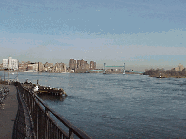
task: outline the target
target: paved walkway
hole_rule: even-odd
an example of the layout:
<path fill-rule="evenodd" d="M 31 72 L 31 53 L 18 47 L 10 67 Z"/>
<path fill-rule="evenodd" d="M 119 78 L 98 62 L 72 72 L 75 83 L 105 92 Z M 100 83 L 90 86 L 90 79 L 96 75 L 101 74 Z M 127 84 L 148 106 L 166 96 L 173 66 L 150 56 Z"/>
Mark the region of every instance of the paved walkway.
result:
<path fill-rule="evenodd" d="M 12 134 L 13 130 L 14 120 L 15 120 L 18 108 L 18 104 L 17 97 L 16 93 L 17 93 L 16 87 L 12 85 L 7 85 L 5 86 L 9 87 L 10 91 L 5 100 L 4 101 L 4 109 L 1 109 L 0 107 L 0 139 L 10 139 L 12 138 Z M 4 85 L 0 84 L 0 88 L 1 87 Z"/>

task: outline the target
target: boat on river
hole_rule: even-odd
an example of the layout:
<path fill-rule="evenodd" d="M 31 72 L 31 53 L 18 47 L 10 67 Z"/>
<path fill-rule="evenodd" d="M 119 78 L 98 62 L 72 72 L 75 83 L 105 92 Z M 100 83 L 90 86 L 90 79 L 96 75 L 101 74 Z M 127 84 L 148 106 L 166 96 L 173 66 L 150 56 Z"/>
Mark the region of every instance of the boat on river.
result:
<path fill-rule="evenodd" d="M 38 85 L 40 84 L 33 84 L 30 82 L 28 82 L 28 78 L 24 83 L 23 86 L 28 89 L 33 89 L 31 90 L 35 92 L 34 93 L 44 94 L 51 95 L 63 96 L 67 96 L 67 95 L 63 89 L 61 88 L 53 88 L 49 86 L 49 87 Z"/>

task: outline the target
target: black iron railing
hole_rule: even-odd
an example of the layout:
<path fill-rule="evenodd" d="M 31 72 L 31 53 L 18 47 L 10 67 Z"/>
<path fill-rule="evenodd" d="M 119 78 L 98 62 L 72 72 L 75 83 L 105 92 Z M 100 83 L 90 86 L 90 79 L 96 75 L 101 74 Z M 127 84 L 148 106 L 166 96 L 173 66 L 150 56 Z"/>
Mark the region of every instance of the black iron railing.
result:
<path fill-rule="evenodd" d="M 26 104 L 32 125 L 33 132 L 32 136 L 35 136 L 31 138 L 42 139 L 69 139 L 74 137 L 72 136 L 76 136 L 82 139 L 88 139 L 92 138 L 90 137 L 83 131 L 73 125 L 62 116 L 50 108 L 49 108 L 47 104 L 46 104 L 36 95 L 32 91 L 25 88 L 24 88 L 23 84 L 19 83 L 20 82 L 15 82 L 15 84 L 17 87 L 18 92 L 20 95 L 25 104 Z M 52 117 L 54 117 L 68 129 L 68 132 L 65 132 L 57 123 Z"/>

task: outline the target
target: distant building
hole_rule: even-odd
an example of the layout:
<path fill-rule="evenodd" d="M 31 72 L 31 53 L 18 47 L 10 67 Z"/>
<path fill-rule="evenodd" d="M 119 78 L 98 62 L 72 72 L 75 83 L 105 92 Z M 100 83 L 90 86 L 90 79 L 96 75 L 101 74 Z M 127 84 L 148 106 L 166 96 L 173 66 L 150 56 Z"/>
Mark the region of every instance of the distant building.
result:
<path fill-rule="evenodd" d="M 80 63 L 82 63 L 80 61 L 82 60 L 77 60 L 77 69 L 81 69 Z"/>
<path fill-rule="evenodd" d="M 33 71 L 37 72 L 38 70 L 38 63 L 31 63 L 29 64 L 28 65 L 27 71 L 28 70 L 29 71 Z"/>
<path fill-rule="evenodd" d="M 90 61 L 90 70 L 96 69 L 96 62 L 92 61 Z"/>
<path fill-rule="evenodd" d="M 177 71 L 183 71 L 184 67 L 183 65 L 179 64 L 178 67 L 174 68 L 170 69 L 172 70 Z"/>
<path fill-rule="evenodd" d="M 86 70 L 89 70 L 89 65 L 86 60 L 85 62 L 84 60 L 84 66 Z"/>
<path fill-rule="evenodd" d="M 53 68 L 53 63 L 48 63 L 47 61 L 44 65 L 44 71 L 47 71 L 51 72 Z"/>
<path fill-rule="evenodd" d="M 90 70 L 93 70 L 94 68 L 94 61 L 90 61 Z"/>
<path fill-rule="evenodd" d="M 177 66 L 179 67 L 179 71 L 182 71 L 184 68 L 184 66 L 180 64 Z"/>
<path fill-rule="evenodd" d="M 96 69 L 96 62 L 94 62 L 94 64 L 93 68 Z"/>
<path fill-rule="evenodd" d="M 80 61 L 80 65 L 81 69 L 82 69 L 86 68 L 84 66 L 84 60 L 82 58 Z"/>
<path fill-rule="evenodd" d="M 43 66 L 42 62 L 38 62 L 38 71 L 40 72 L 44 71 L 44 64 Z"/>
<path fill-rule="evenodd" d="M 7 58 L 9 59 L 3 59 L 3 68 L 8 69 L 14 70 L 18 70 L 18 60 L 16 59 L 12 59 L 12 57 Z"/>
<path fill-rule="evenodd" d="M 19 71 L 27 71 L 28 69 L 28 63 L 25 63 L 23 60 L 20 64 L 19 62 Z"/>
<path fill-rule="evenodd" d="M 73 70 L 78 67 L 77 66 L 76 60 L 72 59 L 70 59 L 69 62 L 69 69 Z"/>
<path fill-rule="evenodd" d="M 78 72 L 82 73 L 87 72 L 91 69 L 96 69 L 96 62 L 92 61 L 90 61 L 90 66 L 87 61 L 84 61 L 84 59 L 78 60 L 70 59 L 69 62 L 69 71 L 73 70 L 74 72 Z"/>
<path fill-rule="evenodd" d="M 66 65 L 63 63 L 55 63 L 55 65 L 53 67 L 52 72 L 66 72 Z"/>
<path fill-rule="evenodd" d="M 44 65 L 45 68 L 52 67 L 53 67 L 53 63 L 49 63 L 47 61 Z"/>
<path fill-rule="evenodd" d="M 0 64 L 0 69 L 3 69 L 3 63 Z"/>

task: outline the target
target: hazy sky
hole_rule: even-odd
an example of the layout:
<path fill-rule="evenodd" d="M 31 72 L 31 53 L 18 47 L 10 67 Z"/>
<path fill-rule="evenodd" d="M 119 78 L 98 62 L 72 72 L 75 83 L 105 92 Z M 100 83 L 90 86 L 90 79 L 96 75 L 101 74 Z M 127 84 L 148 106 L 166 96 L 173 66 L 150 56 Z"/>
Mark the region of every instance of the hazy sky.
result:
<path fill-rule="evenodd" d="M 21 61 L 44 62 L 62 62 L 68 65 L 69 60 L 70 58 L 96 61 L 98 65 L 102 66 L 105 61 L 107 65 L 123 65 L 124 61 L 126 64 L 126 68 L 130 68 L 136 70 L 141 69 L 163 67 L 166 69 L 177 66 L 180 63 L 186 67 L 186 0 L 0 0 L 0 59 L 7 58 L 10 56 Z"/>

